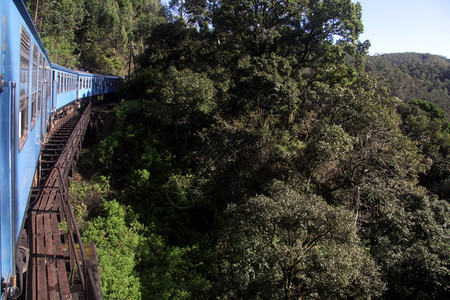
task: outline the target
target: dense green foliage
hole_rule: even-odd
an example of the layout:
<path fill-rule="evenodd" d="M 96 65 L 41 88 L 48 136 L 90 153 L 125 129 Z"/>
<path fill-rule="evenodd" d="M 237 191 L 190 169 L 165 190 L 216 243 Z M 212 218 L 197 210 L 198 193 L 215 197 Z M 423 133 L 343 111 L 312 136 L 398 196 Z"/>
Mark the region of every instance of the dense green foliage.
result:
<path fill-rule="evenodd" d="M 368 42 L 359 42 L 358 37 L 362 30 L 360 5 L 349 0 L 277 1 L 171 1 L 172 14 L 168 23 L 153 24 L 142 37 L 144 51 L 138 58 L 139 72 L 129 80 L 122 96 L 125 100 L 116 106 L 114 132 L 101 142 L 95 154 L 96 171 L 109 180 L 116 201 L 106 200 L 101 213 L 89 221 L 84 230 L 85 238 L 100 245 L 99 258 L 105 269 L 104 294 L 114 299 L 119 284 L 109 277 L 116 265 L 127 265 L 115 276 L 129 276 L 129 298 L 180 299 L 372 299 L 443 299 L 449 296 L 449 203 L 450 169 L 449 156 L 450 134 L 448 120 L 434 100 L 417 93 L 406 97 L 386 88 L 389 81 L 370 77 L 376 62 L 365 62 Z M 126 227 L 131 232 L 125 249 L 119 239 Z"/>
<path fill-rule="evenodd" d="M 126 75 L 130 63 L 130 49 L 134 49 L 133 54 L 138 54 L 143 48 L 143 42 L 151 27 L 158 23 L 165 22 L 165 15 L 164 8 L 158 0 L 87 0 L 83 1 L 75 0 L 24 0 L 53 62 L 68 67 L 75 67 L 105 74 Z"/>

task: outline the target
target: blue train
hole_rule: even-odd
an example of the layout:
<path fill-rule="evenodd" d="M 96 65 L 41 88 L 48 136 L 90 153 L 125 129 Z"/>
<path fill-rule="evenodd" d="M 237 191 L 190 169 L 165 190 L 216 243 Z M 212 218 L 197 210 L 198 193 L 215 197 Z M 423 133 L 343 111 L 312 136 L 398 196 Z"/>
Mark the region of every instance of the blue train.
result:
<path fill-rule="evenodd" d="M 106 94 L 115 92 L 120 78 L 116 76 L 104 76 L 65 68 L 52 63 L 44 47 L 22 0 L 2 0 L 0 8 L 0 116 L 0 238 L 0 267 L 2 279 L 2 297 L 15 298 L 20 291 L 16 283 L 16 262 L 23 259 L 18 247 L 18 241 L 23 228 L 33 183 L 37 181 L 39 176 L 37 172 L 42 146 L 52 125 L 52 120 L 56 119 L 59 112 L 76 101 L 86 98 L 101 97 Z"/>

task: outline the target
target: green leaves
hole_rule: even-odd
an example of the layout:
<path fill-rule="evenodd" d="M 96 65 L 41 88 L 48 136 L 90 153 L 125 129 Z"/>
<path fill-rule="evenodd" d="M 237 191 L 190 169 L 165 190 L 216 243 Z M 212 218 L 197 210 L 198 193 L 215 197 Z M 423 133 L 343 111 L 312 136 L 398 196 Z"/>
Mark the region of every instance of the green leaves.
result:
<path fill-rule="evenodd" d="M 88 242 L 95 243 L 98 249 L 99 267 L 101 275 L 101 282 L 102 292 L 105 299 L 117 299 L 121 298 L 130 299 L 141 299 L 140 291 L 141 285 L 138 274 L 134 271 L 137 263 L 136 256 L 139 248 L 142 244 L 143 238 L 139 233 L 142 229 L 142 225 L 137 222 L 135 217 L 132 212 L 128 211 L 116 201 L 104 202 L 104 214 L 96 218 L 87 224 L 83 233 L 83 239 Z"/>
<path fill-rule="evenodd" d="M 155 25 L 165 20 L 164 10 L 159 0 L 123 0 L 119 1 L 113 0 L 93 0 L 85 1 L 63 0 L 50 0 L 46 1 L 27 1 L 29 10 L 37 15 L 36 26 L 53 61 L 64 66 L 82 68 L 94 72 L 119 75 L 127 74 L 130 51 L 130 44 L 135 43 L 135 52 L 143 51 L 143 43 L 151 28 Z"/>
<path fill-rule="evenodd" d="M 361 15 L 361 6 L 348 0 L 330 1 L 256 1 L 224 0 L 215 3 L 213 10 L 213 24 L 215 32 L 233 44 L 237 44 L 247 53 L 258 56 L 280 50 L 284 55 L 296 57 L 300 64 L 309 64 L 316 60 L 325 61 L 331 53 L 330 49 L 336 43 L 336 48 L 343 49 L 349 53 L 356 54 L 356 42 L 362 30 Z M 338 42 L 334 43 L 333 39 L 338 39 Z"/>
<path fill-rule="evenodd" d="M 184 69 L 179 71 L 172 67 L 168 71 L 166 78 L 166 82 L 161 90 L 161 95 L 165 102 L 176 110 L 187 115 L 188 118 L 194 114 L 201 113 L 207 115 L 212 113 L 215 109 L 216 103 L 214 98 L 216 93 L 213 82 L 203 73 L 196 73 L 189 69 Z"/>
<path fill-rule="evenodd" d="M 83 237 L 84 241 L 95 243 L 98 250 L 99 266 L 101 277 L 101 286 L 104 299 L 190 299 L 203 297 L 210 288 L 210 282 L 202 275 L 206 272 L 203 262 L 206 258 L 198 245 L 188 246 L 170 246 L 162 236 L 155 233 L 155 225 L 145 227 L 137 221 L 138 216 L 128 207 L 123 207 L 116 200 L 104 202 L 103 211 L 101 215 L 88 222 L 83 231 Z"/>
<path fill-rule="evenodd" d="M 301 80 L 300 76 L 292 66 L 292 61 L 288 59 L 273 54 L 260 57 L 245 57 L 238 62 L 237 70 L 239 75 L 236 88 L 240 91 L 239 96 L 240 108 L 243 112 L 260 108 L 272 114 L 281 114 L 286 115 L 295 114 L 301 102 L 300 97 L 300 88 Z"/>
<path fill-rule="evenodd" d="M 141 278 L 139 289 L 148 297 L 156 299 L 183 299 L 216 298 L 222 299 L 377 298 L 443 298 L 448 291 L 447 244 L 448 203 L 444 199 L 448 193 L 448 123 L 438 108 L 420 100 L 405 104 L 364 71 L 360 63 L 369 43 L 356 41 L 362 30 L 360 5 L 348 0 L 280 1 L 172 1 L 171 8 L 178 10 L 169 23 L 152 27 L 159 22 L 136 13 L 132 18 L 134 8 L 139 7 L 151 15 L 157 8 L 152 1 L 120 1 L 98 0 L 91 3 L 91 13 L 107 5 L 106 10 L 99 13 L 115 31 L 97 46 L 92 64 L 99 63 L 111 70 L 124 68 L 124 46 L 131 40 L 137 41 L 137 50 L 145 43 L 145 50 L 138 60 L 144 70 L 130 81 L 126 100 L 116 107 L 115 132 L 101 143 L 97 157 L 122 202 L 132 206 L 138 215 L 125 214 L 125 224 L 112 215 L 113 224 L 104 216 L 95 220 L 99 227 L 136 228 L 139 244 L 134 260 L 140 263 L 133 268 Z M 89 52 L 103 28 L 89 29 L 86 18 L 85 51 Z M 105 236 L 105 248 L 110 243 L 120 249 L 116 238 Z M 427 78 L 421 68 L 411 70 L 416 78 Z M 390 69 L 389 63 L 381 61 L 375 67 Z M 445 84 L 447 79 L 444 71 L 438 80 Z M 137 217 L 146 227 L 134 226 Z M 112 44 L 115 51 L 105 49 Z"/>
<path fill-rule="evenodd" d="M 227 219 L 219 246 L 220 256 L 218 288 L 223 298 L 256 298 L 263 293 L 272 297 L 289 299 L 317 295 L 321 297 L 343 297 L 352 295 L 358 297 L 368 297 L 379 295 L 383 288 L 374 265 L 364 251 L 360 248 L 353 221 L 353 216 L 343 208 L 329 206 L 319 197 L 309 194 L 300 194 L 276 182 L 268 192 L 268 196 L 260 195 L 251 198 L 240 205 L 230 205 L 225 215 Z M 364 286 L 355 283 L 367 282 Z"/>

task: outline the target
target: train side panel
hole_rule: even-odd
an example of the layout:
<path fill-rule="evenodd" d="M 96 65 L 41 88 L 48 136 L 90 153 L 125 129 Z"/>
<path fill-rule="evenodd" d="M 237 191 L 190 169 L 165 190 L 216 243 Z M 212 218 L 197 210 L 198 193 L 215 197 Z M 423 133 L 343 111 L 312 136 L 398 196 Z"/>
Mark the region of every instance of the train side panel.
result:
<path fill-rule="evenodd" d="M 1 255 L 0 268 L 1 274 L 6 280 L 11 273 L 13 256 L 12 257 L 13 243 L 12 245 L 13 237 L 12 223 L 11 182 L 10 141 L 11 140 L 10 131 L 11 120 L 10 116 L 11 106 L 11 87 L 4 86 L 14 80 L 14 76 L 8 72 L 11 52 L 7 50 L 7 43 L 10 43 L 10 38 L 7 38 L 7 30 L 8 26 L 6 23 L 7 15 L 9 19 L 11 9 L 10 4 L 6 3 L 0 6 L 0 25 L 1 59 L 0 64 L 1 84 L 0 88 L 2 91 L 0 94 L 0 184 L 1 189 L 0 194 L 0 257 Z"/>
<path fill-rule="evenodd" d="M 101 75 L 95 75 L 93 81 L 93 96 L 102 96 L 103 94 L 103 85 L 104 77 Z"/>
<path fill-rule="evenodd" d="M 104 94 L 114 93 L 117 90 L 119 82 L 119 77 L 115 76 L 104 76 Z"/>
<path fill-rule="evenodd" d="M 72 102 L 78 98 L 78 74 L 76 71 L 72 70 L 53 64 L 52 67 L 52 76 L 56 91 L 54 93 L 55 98 L 56 96 L 55 103 L 53 109 L 57 110 L 67 105 Z"/>
<path fill-rule="evenodd" d="M 45 134 L 46 102 L 48 94 L 45 69 L 49 64 L 49 59 L 22 1 L 2 1 L 1 10 L 1 71 L 4 76 L 3 81 L 5 86 L 1 95 L 0 113 L 1 123 L 0 135 L 1 141 L 0 159 L 1 167 L 1 244 L 1 275 L 6 279 L 14 274 L 14 250 L 24 218 L 31 189 L 36 173 L 36 166 L 38 161 L 42 139 Z"/>
<path fill-rule="evenodd" d="M 39 176 L 37 169 L 42 144 L 45 140 L 46 136 L 51 125 L 51 116 L 54 112 L 76 100 L 115 92 L 118 85 L 119 78 L 115 76 L 105 76 L 76 71 L 52 64 L 24 5 L 22 0 L 0 0 L 0 75 L 0 226 L 0 266 L 1 276 L 8 280 L 15 275 L 15 252 L 26 212 L 29 198 L 33 185 L 37 184 Z"/>
<path fill-rule="evenodd" d="M 93 96 L 94 84 L 94 79 L 95 75 L 89 73 L 79 72 L 78 96 L 79 99 L 87 98 Z"/>

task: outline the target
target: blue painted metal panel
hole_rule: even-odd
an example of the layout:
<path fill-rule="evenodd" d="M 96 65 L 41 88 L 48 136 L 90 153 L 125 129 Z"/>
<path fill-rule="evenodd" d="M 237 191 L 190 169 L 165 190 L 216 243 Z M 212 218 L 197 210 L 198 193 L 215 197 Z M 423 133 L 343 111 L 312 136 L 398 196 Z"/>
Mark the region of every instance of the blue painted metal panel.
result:
<path fill-rule="evenodd" d="M 41 126 L 42 118 L 46 114 L 35 114 L 35 121 L 33 126 L 32 119 L 32 108 L 31 104 L 32 94 L 31 81 L 33 77 L 32 72 L 27 72 L 29 85 L 28 92 L 28 123 L 27 138 L 19 152 L 18 143 L 18 124 L 19 116 L 18 109 L 19 105 L 20 57 L 21 53 L 20 46 L 22 29 L 30 36 L 30 51 L 29 55 L 30 67 L 33 63 L 33 50 L 36 45 L 39 54 L 48 61 L 48 57 L 22 1 L 2 1 L 0 13 L 1 23 L 1 71 L 5 82 L 16 82 L 17 88 L 10 86 L 4 89 L 0 96 L 0 161 L 1 209 L 0 214 L 1 220 L 1 275 L 6 279 L 10 275 L 14 275 L 14 250 L 25 215 L 30 192 L 40 151 L 41 135 Z M 38 103 L 37 90 L 36 88 L 36 109 Z"/>
<path fill-rule="evenodd" d="M 77 89 L 70 89 L 62 91 L 60 86 L 59 90 L 58 87 L 60 85 L 58 78 L 58 71 L 61 77 L 62 74 L 67 74 L 75 76 L 75 81 L 77 81 L 78 76 L 78 72 L 55 64 L 52 64 L 52 70 L 57 72 L 54 73 L 54 74 L 56 78 L 53 78 L 53 81 L 56 82 L 56 87 L 59 91 L 56 91 L 55 95 L 56 95 L 55 105 L 54 109 L 57 110 L 63 107 L 77 99 Z M 75 86 L 76 88 L 76 83 Z"/>
<path fill-rule="evenodd" d="M 12 225 L 11 188 L 11 170 L 9 153 L 10 147 L 10 89 L 5 87 L 0 95 L 0 184 L 1 188 L 0 195 L 0 239 L 1 243 L 0 248 L 0 254 L 1 258 L 0 267 L 1 274 L 6 280 L 11 273 L 13 241 L 12 234 Z M 8 62 L 6 49 L 9 38 L 7 41 L 7 28 L 6 19 L 9 14 L 11 7 L 10 3 L 3 3 L 0 7 L 0 22 L 1 54 L 0 71 L 2 76 L 4 76 L 3 80 L 8 81 L 12 79 L 10 74 L 6 71 Z"/>
<path fill-rule="evenodd" d="M 78 96 L 80 99 L 90 97 L 93 95 L 93 80 L 95 76 L 96 75 L 88 73 L 82 72 L 80 72 L 79 75 L 78 86 L 79 90 L 78 92 Z M 83 85 L 82 83 L 84 79 L 85 80 Z"/>
<path fill-rule="evenodd" d="M 115 76 L 104 76 L 104 94 L 107 94 L 116 92 L 118 85 L 119 81 L 119 77 Z"/>
<path fill-rule="evenodd" d="M 42 141 L 45 136 L 47 126 L 51 111 L 61 108 L 77 99 L 114 92 L 118 85 L 110 83 L 118 80 L 117 76 L 104 76 L 71 70 L 56 65 L 52 65 L 40 40 L 38 34 L 24 5 L 21 0 L 1 0 L 0 11 L 0 72 L 5 82 L 16 82 L 17 88 L 11 84 L 0 93 L 0 223 L 0 270 L 3 277 L 13 276 L 15 271 L 14 260 L 14 251 L 24 218 L 31 189 L 34 179 Z M 25 87 L 22 91 L 28 91 L 27 99 L 28 107 L 26 118 L 28 126 L 19 150 L 19 89 Z M 72 84 L 64 89 L 57 91 L 57 85 L 52 77 L 53 71 L 68 73 Z M 40 57 L 48 64 L 47 75 L 42 81 L 36 80 L 41 73 L 36 74 L 33 70 L 39 70 Z M 30 50 L 21 52 L 21 33 L 22 29 L 29 36 Z M 29 60 L 29 68 L 21 71 L 21 58 L 24 52 L 28 57 L 22 61 Z M 39 85 L 42 89 L 41 93 L 42 101 L 41 111 L 34 114 L 31 110 L 39 106 Z M 38 67 L 33 69 L 34 50 L 35 46 L 38 51 Z M 89 78 L 89 85 L 79 89 L 80 78 Z M 33 93 L 36 93 L 36 105 L 32 105 Z M 26 84 L 20 83 L 20 79 L 28 78 Z M 27 97 L 22 94 L 22 100 Z M 105 78 L 109 80 L 105 85 Z"/>
<path fill-rule="evenodd" d="M 104 80 L 102 75 L 96 75 L 94 76 L 93 91 L 93 95 L 96 96 L 103 95 L 103 80 Z"/>

